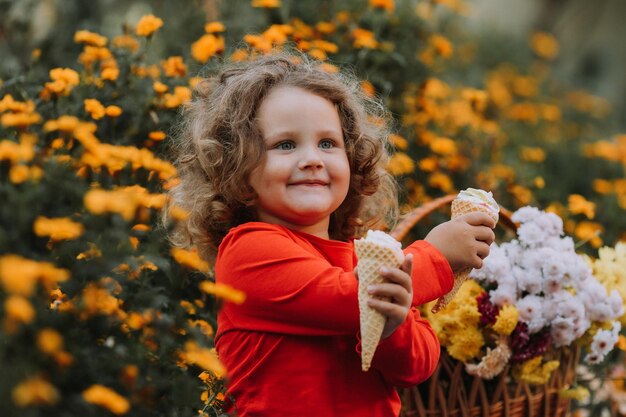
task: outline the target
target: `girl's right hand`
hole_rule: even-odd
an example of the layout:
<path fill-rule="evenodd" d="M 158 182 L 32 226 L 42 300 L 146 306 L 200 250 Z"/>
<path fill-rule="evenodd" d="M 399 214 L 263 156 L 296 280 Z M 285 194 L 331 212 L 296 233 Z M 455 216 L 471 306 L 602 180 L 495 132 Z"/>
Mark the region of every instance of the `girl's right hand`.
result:
<path fill-rule="evenodd" d="M 478 269 L 482 267 L 483 260 L 489 253 L 489 248 L 495 239 L 493 229 L 497 223 L 487 214 L 480 212 L 473 212 L 461 216 L 437 226 L 430 231 L 424 240 L 432 244 L 445 256 L 454 272 L 469 268 Z"/>

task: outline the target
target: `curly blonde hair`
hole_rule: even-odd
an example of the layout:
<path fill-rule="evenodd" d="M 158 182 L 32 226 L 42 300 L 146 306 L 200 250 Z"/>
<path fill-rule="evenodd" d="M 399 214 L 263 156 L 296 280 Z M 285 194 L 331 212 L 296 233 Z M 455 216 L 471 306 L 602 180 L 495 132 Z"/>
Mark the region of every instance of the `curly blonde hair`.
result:
<path fill-rule="evenodd" d="M 255 116 L 260 104 L 272 89 L 278 86 L 298 87 L 324 98 L 335 104 L 340 118 L 351 174 L 348 194 L 339 208 L 331 215 L 329 233 L 332 239 L 343 240 L 362 235 L 366 229 L 384 227 L 397 220 L 397 185 L 385 168 L 388 162 L 388 116 L 382 104 L 364 94 L 357 79 L 344 73 L 330 73 L 321 68 L 319 63 L 303 56 L 283 52 L 257 58 L 252 61 L 228 64 L 215 78 L 204 79 L 197 87 L 192 101 L 184 110 L 183 119 L 172 148 L 180 182 L 170 189 L 170 208 L 177 205 L 190 213 L 186 220 L 177 222 L 170 238 L 175 246 L 196 246 L 201 256 L 209 260 L 214 259 L 218 246 L 231 228 L 243 223 L 256 220 L 254 204 L 256 196 L 248 181 L 251 172 L 264 163 L 265 145 Z"/>

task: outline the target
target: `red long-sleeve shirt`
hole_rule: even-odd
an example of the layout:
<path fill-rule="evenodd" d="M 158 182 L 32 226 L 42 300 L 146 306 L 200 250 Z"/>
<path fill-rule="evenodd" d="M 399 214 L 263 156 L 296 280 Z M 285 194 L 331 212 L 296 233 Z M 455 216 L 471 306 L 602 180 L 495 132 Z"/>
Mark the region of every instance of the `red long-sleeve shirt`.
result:
<path fill-rule="evenodd" d="M 244 291 L 248 297 L 242 305 L 226 303 L 218 314 L 218 328 L 215 341 L 218 353 L 228 372 L 228 391 L 235 401 L 234 409 L 239 417 L 265 416 L 324 417 L 399 416 L 400 400 L 394 387 L 414 385 L 428 378 L 433 372 L 439 357 L 439 343 L 432 329 L 415 308 L 411 309 L 405 322 L 378 345 L 369 372 L 362 372 L 360 363 L 359 314 L 357 295 L 358 282 L 353 271 L 357 261 L 352 243 L 324 239 L 276 225 L 252 221 L 232 229 L 220 245 L 215 266 L 216 281 Z M 405 249 L 405 253 L 414 253 L 413 282 L 413 307 L 437 298 L 452 289 L 453 277 L 449 264 L 440 252 L 427 242 L 417 241 Z"/>

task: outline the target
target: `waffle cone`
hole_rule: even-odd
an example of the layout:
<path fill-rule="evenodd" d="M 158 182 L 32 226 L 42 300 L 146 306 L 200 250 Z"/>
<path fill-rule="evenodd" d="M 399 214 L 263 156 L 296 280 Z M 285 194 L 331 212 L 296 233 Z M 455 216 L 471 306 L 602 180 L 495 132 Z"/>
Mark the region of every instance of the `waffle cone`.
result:
<path fill-rule="evenodd" d="M 468 278 L 471 268 L 469 268 L 456 272 L 454 278 L 453 287 L 451 291 L 438 299 L 435 305 L 432 309 L 432 313 L 436 313 L 442 310 L 450 303 L 457 293 L 462 285 Z M 473 212 L 483 212 L 487 214 L 497 222 L 498 220 L 498 215 L 493 213 L 487 208 L 483 206 L 474 204 L 468 201 L 456 199 L 452 201 L 452 211 L 451 215 L 452 219 Z"/>
<path fill-rule="evenodd" d="M 384 279 L 378 272 L 382 266 L 393 267 L 398 267 L 402 261 L 392 249 L 361 239 L 354 241 L 355 249 L 358 260 L 357 269 L 359 281 L 358 297 L 360 316 L 361 350 L 362 370 L 367 371 L 370 366 L 377 346 L 380 340 L 386 320 L 385 316 L 367 305 L 367 301 L 371 296 L 367 291 L 368 285 L 383 283 Z"/>

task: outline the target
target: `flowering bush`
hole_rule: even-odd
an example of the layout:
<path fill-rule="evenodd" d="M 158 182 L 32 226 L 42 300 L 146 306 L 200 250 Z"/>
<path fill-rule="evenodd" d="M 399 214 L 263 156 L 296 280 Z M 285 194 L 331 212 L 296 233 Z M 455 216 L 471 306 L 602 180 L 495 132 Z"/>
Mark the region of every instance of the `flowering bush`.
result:
<path fill-rule="evenodd" d="M 524 207 L 513 213 L 512 220 L 518 224 L 517 239 L 499 245 L 494 244 L 481 269 L 472 271 L 470 281 L 446 310 L 430 317 L 443 345 L 452 357 L 467 363 L 466 370 L 471 374 L 489 379 L 502 372 L 508 364 L 514 365 L 513 375 L 529 383 L 545 383 L 554 369 L 559 366 L 558 360 L 543 361 L 560 348 L 580 344 L 586 349 L 585 362 L 591 364 L 600 363 L 616 344 L 621 326 L 618 320 L 624 313 L 622 296 L 614 288 L 609 292 L 595 276 L 584 257 L 576 253 L 573 240 L 563 234 L 563 221 L 555 214 L 543 212 L 533 207 Z M 480 363 L 476 365 L 471 362 L 478 359 Z"/>

